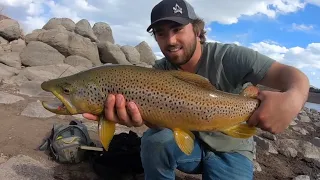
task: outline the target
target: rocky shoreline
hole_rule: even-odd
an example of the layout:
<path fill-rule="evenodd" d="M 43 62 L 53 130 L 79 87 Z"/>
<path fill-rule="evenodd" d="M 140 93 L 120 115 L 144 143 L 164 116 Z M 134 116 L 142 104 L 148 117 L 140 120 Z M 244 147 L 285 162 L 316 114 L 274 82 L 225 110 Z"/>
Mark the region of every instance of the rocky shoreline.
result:
<path fill-rule="evenodd" d="M 125 64 L 150 67 L 154 64 L 156 58 L 151 49 L 146 42 L 142 42 L 135 46 L 121 45 L 116 44 L 112 34 L 112 30 L 108 24 L 99 21 L 92 28 L 88 21 L 84 19 L 76 23 L 67 18 L 53 18 L 41 29 L 34 30 L 31 34 L 23 35 L 18 22 L 9 18 L 2 18 L 0 22 L 0 113 L 5 114 L 1 119 L 0 138 L 0 179 L 41 179 L 46 174 L 53 178 L 68 179 L 75 178 L 96 179 L 95 175 L 89 170 L 88 165 L 84 164 L 57 170 L 57 166 L 61 166 L 46 160 L 46 156 L 40 152 L 35 152 L 34 147 L 39 144 L 54 122 L 65 123 L 71 118 L 80 118 L 88 126 L 94 138 L 96 134 L 96 124 L 77 116 L 58 116 L 43 109 L 39 101 L 49 99 L 53 96 L 41 90 L 40 83 L 46 80 L 69 75 L 100 65 L 109 63 L 116 64 Z M 320 180 L 320 112 L 305 107 L 294 120 L 284 133 L 276 135 L 260 131 L 254 138 L 257 145 L 255 163 L 255 180 L 288 179 L 306 180 L 311 179 Z M 179 172 L 176 179 L 200 179 L 199 176 L 188 176 Z M 130 129 L 141 135 L 146 127 Z M 130 128 L 120 127 L 119 132 L 128 131 Z M 22 158 L 22 164 L 19 170 L 16 163 Z M 35 173 L 33 168 L 37 168 L 46 173 Z M 70 175 L 71 171 L 75 174 Z"/>

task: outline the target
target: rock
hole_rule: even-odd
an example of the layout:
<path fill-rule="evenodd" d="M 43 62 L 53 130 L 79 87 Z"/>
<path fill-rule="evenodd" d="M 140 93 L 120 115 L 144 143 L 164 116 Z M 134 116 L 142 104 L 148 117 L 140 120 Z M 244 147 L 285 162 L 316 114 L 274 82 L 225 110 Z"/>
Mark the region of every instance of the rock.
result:
<path fill-rule="evenodd" d="M 140 62 L 140 55 L 137 49 L 133 47 L 128 45 L 125 45 L 120 48 L 124 54 L 126 58 L 130 63 L 135 64 L 139 64 Z"/>
<path fill-rule="evenodd" d="M 293 148 L 289 147 L 284 147 L 282 148 L 281 148 L 278 150 L 280 154 L 282 154 L 286 156 L 286 157 L 293 158 L 297 156 L 298 155 L 298 151 Z"/>
<path fill-rule="evenodd" d="M 1 157 L 0 158 L 0 164 L 1 164 L 7 161 L 5 158 Z"/>
<path fill-rule="evenodd" d="M 75 32 L 80 35 L 84 37 L 86 37 L 90 39 L 91 41 L 96 42 L 97 40 L 97 38 L 92 29 L 90 24 L 87 19 L 84 19 L 80 20 L 80 21 L 76 23 Z"/>
<path fill-rule="evenodd" d="M 310 180 L 310 177 L 307 175 L 300 175 L 298 176 L 293 179 L 294 180 Z"/>
<path fill-rule="evenodd" d="M 156 57 L 153 52 L 149 45 L 144 41 L 140 43 L 136 46 L 135 47 L 138 51 L 140 54 L 140 61 L 143 62 L 144 62 L 150 65 L 154 65 L 156 58 Z"/>
<path fill-rule="evenodd" d="M 37 40 L 45 43 L 51 46 L 56 49 L 62 54 L 66 57 L 72 55 L 78 55 L 86 58 L 90 60 L 93 64 L 94 65 L 101 65 L 101 62 L 99 58 L 99 54 L 98 50 L 97 45 L 90 41 L 90 39 L 82 37 L 81 35 L 76 34 L 76 33 L 63 30 L 52 29 L 40 33 L 37 37 Z"/>
<path fill-rule="evenodd" d="M 317 114 L 318 112 L 316 109 L 310 108 L 310 113 L 312 113 Z"/>
<path fill-rule="evenodd" d="M 32 41 L 37 41 L 38 39 L 37 40 L 38 35 L 44 32 L 46 32 L 46 30 L 42 29 L 35 29 L 37 30 L 33 30 L 32 33 L 26 35 L 25 37 L 25 41 L 27 44 L 31 42 Z"/>
<path fill-rule="evenodd" d="M 309 132 L 303 128 L 299 127 L 295 127 L 297 126 L 291 128 L 293 129 L 293 130 L 297 132 L 298 132 L 303 135 L 307 135 Z"/>
<path fill-rule="evenodd" d="M 11 78 L 13 76 L 18 74 L 19 72 L 19 70 L 15 68 L 5 65 L 1 63 L 0 64 L 0 80 L 3 79 Z"/>
<path fill-rule="evenodd" d="M 7 44 L 9 43 L 8 40 L 4 39 L 1 35 L 0 38 L 0 45 Z"/>
<path fill-rule="evenodd" d="M 262 170 L 260 164 L 258 162 L 254 161 L 253 163 L 254 167 L 254 171 L 261 172 Z"/>
<path fill-rule="evenodd" d="M 8 52 L 10 53 L 6 53 L 2 55 L 0 55 L 0 62 L 5 64 L 6 65 L 17 69 L 21 69 L 21 64 L 20 53 L 18 52 Z"/>
<path fill-rule="evenodd" d="M 41 89 L 41 85 L 42 81 L 29 81 L 22 83 L 19 88 L 19 92 L 17 93 L 21 94 L 26 95 L 30 97 L 41 97 L 48 96 L 52 97 L 53 96 L 52 94 Z"/>
<path fill-rule="evenodd" d="M 105 63 L 120 64 L 130 65 L 132 64 L 128 61 L 127 61 L 126 57 L 123 52 L 118 45 L 113 44 L 110 42 L 100 42 L 99 44 L 98 42 L 98 47 L 100 55 L 100 58 L 101 62 Z"/>
<path fill-rule="evenodd" d="M 282 151 L 286 151 L 288 148 L 289 147 L 296 150 L 299 153 L 306 159 L 314 159 L 319 158 L 320 149 L 312 144 L 312 143 L 301 140 L 291 139 L 280 139 L 276 142 L 278 149 L 281 149 Z M 288 154 L 290 154 L 289 152 Z"/>
<path fill-rule="evenodd" d="M 43 107 L 40 101 L 36 101 L 38 102 L 34 102 L 28 103 L 27 107 L 22 111 L 20 115 L 29 117 L 42 118 L 46 118 L 55 116 L 57 114 L 52 113 L 45 109 Z"/>
<path fill-rule="evenodd" d="M 32 67 L 28 67 L 21 71 L 19 75 L 25 76 L 28 80 L 33 81 L 45 81 L 50 79 L 54 79 L 59 77 L 63 77 L 74 74 L 78 72 L 80 72 L 80 70 L 67 64 L 57 64 L 57 65 L 37 66 Z"/>
<path fill-rule="evenodd" d="M 311 122 L 311 119 L 306 115 L 299 114 L 298 117 L 299 121 L 302 122 Z"/>
<path fill-rule="evenodd" d="M 257 146 L 261 147 L 261 148 L 269 153 L 275 154 L 279 154 L 278 153 L 276 149 L 271 142 L 258 136 L 254 136 L 254 140 L 257 144 Z"/>
<path fill-rule="evenodd" d="M 277 139 L 275 135 L 266 131 L 263 131 L 261 134 L 261 136 L 270 140 L 276 141 Z"/>
<path fill-rule="evenodd" d="M 290 126 L 294 126 L 298 124 L 297 123 L 298 119 L 296 117 L 292 122 L 291 120 Z"/>
<path fill-rule="evenodd" d="M 113 44 L 115 43 L 113 36 L 112 30 L 110 26 L 106 23 L 102 22 L 97 22 L 97 24 L 96 22 L 92 28 L 93 31 L 99 42 L 109 42 Z"/>
<path fill-rule="evenodd" d="M 17 21 L 10 19 L 4 19 L 0 21 L 0 36 L 1 36 L 5 39 L 9 41 L 15 40 L 20 38 L 22 34 L 19 23 Z"/>
<path fill-rule="evenodd" d="M 67 18 L 52 18 L 41 28 L 46 30 L 55 29 L 61 29 L 61 27 L 65 27 L 63 28 L 69 31 L 72 32 L 75 30 L 75 26 L 76 26 L 74 22 L 71 19 Z"/>
<path fill-rule="evenodd" d="M 28 81 L 29 81 L 26 77 L 20 74 L 16 74 L 18 75 L 11 76 L 10 78 L 5 78 L 3 82 L 7 84 L 15 85 L 19 86 L 24 83 Z"/>
<path fill-rule="evenodd" d="M 26 42 L 20 38 L 21 39 L 15 40 L 10 42 L 11 46 L 12 53 L 13 52 L 21 52 L 26 46 Z"/>
<path fill-rule="evenodd" d="M 28 66 L 40 66 L 58 64 L 64 63 L 63 62 L 65 58 L 59 51 L 43 42 L 37 41 L 31 41 L 23 50 L 20 55 L 22 64 Z"/>
<path fill-rule="evenodd" d="M 312 144 L 318 147 L 320 147 L 320 138 L 318 137 L 314 137 L 311 141 Z"/>
<path fill-rule="evenodd" d="M 19 96 L 13 95 L 9 93 L 3 92 L 0 91 L 0 104 L 13 104 L 24 100 L 24 98 Z"/>
<path fill-rule="evenodd" d="M 44 179 L 53 180 L 55 179 L 53 175 L 54 173 L 54 169 L 50 168 L 49 166 L 34 159 L 28 156 L 22 155 L 23 154 L 12 157 L 5 162 L 1 164 L 0 165 L 0 179 L 21 180 L 28 180 L 32 179 L 35 180 L 39 180 Z"/>
<path fill-rule="evenodd" d="M 81 56 L 76 55 L 72 55 L 65 58 L 64 63 L 65 61 L 65 63 L 70 65 L 74 67 L 81 66 L 88 68 L 91 68 L 93 65 L 91 61 L 86 58 L 85 58 Z"/>
<path fill-rule="evenodd" d="M 11 45 L 9 44 L 4 44 L 0 45 L 0 52 L 1 50 L 0 54 L 12 52 Z"/>

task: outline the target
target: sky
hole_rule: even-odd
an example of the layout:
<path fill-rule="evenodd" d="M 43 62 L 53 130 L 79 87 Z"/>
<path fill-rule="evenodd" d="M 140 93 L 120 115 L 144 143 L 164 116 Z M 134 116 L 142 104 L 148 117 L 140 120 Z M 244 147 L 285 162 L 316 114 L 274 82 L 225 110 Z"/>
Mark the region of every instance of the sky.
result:
<path fill-rule="evenodd" d="M 239 1 L 229 0 L 189 0 L 188 2 L 193 6 L 198 16 L 204 19 L 206 23 L 207 37 L 208 41 L 215 41 L 223 43 L 233 43 L 251 48 L 280 62 L 298 68 L 308 76 L 311 85 L 320 88 L 320 0 L 243 0 Z M 73 0 L 71 4 L 69 0 L 0 0 L 0 6 L 3 10 L 3 13 L 18 21 L 26 34 L 30 33 L 35 29 L 40 29 L 47 23 L 50 18 L 57 17 L 71 18 L 75 23 L 82 19 L 87 19 L 92 26 L 97 22 L 105 22 L 109 24 L 112 29 L 115 42 L 120 45 L 130 45 L 134 46 L 145 40 L 148 43 L 158 58 L 163 56 L 155 40 L 146 30 L 150 22 L 150 13 L 152 8 L 161 0 Z"/>

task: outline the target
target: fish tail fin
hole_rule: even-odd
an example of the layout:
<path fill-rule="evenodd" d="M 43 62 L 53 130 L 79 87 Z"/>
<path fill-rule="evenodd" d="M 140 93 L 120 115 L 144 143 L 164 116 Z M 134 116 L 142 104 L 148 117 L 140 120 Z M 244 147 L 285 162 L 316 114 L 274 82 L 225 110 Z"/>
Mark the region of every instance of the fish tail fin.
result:
<path fill-rule="evenodd" d="M 174 128 L 176 129 L 173 129 L 174 137 L 177 144 L 181 151 L 185 153 L 186 155 L 190 155 L 192 153 L 194 146 L 194 141 L 195 137 L 193 133 L 187 130 L 183 130 L 178 128 Z"/>
<path fill-rule="evenodd" d="M 101 115 L 98 125 L 98 130 L 100 141 L 103 147 L 106 151 L 108 151 L 110 143 L 113 138 L 115 131 L 115 123 L 111 121 L 107 120 L 102 116 Z"/>
<path fill-rule="evenodd" d="M 259 92 L 259 88 L 253 85 L 249 85 L 239 94 L 242 96 L 253 98 L 257 98 Z"/>
<path fill-rule="evenodd" d="M 227 135 L 232 136 L 230 137 L 241 138 L 248 138 L 255 135 L 258 128 L 250 126 L 247 124 L 240 124 L 233 126 L 229 128 L 220 131 Z"/>

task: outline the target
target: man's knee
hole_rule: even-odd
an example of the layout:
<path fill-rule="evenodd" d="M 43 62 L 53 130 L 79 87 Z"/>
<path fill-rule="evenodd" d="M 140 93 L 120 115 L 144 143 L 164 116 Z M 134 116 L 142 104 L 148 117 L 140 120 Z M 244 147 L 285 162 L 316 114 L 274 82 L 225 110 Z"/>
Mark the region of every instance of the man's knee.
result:
<path fill-rule="evenodd" d="M 163 151 L 168 148 L 167 147 L 171 145 L 175 142 L 174 139 L 172 131 L 169 129 L 160 129 L 162 130 L 154 129 L 148 129 L 143 135 L 141 139 L 141 151 L 145 152 L 147 153 L 151 151 L 151 152 L 156 153 L 153 151 Z"/>
<path fill-rule="evenodd" d="M 142 162 L 145 163 L 164 163 L 169 166 L 171 166 L 170 160 L 168 159 L 172 158 L 175 147 L 176 146 L 172 131 L 169 129 L 163 129 L 159 130 L 155 129 L 148 129 L 143 135 L 141 139 L 141 154 Z M 161 161 L 162 162 L 157 162 L 157 161 Z"/>

